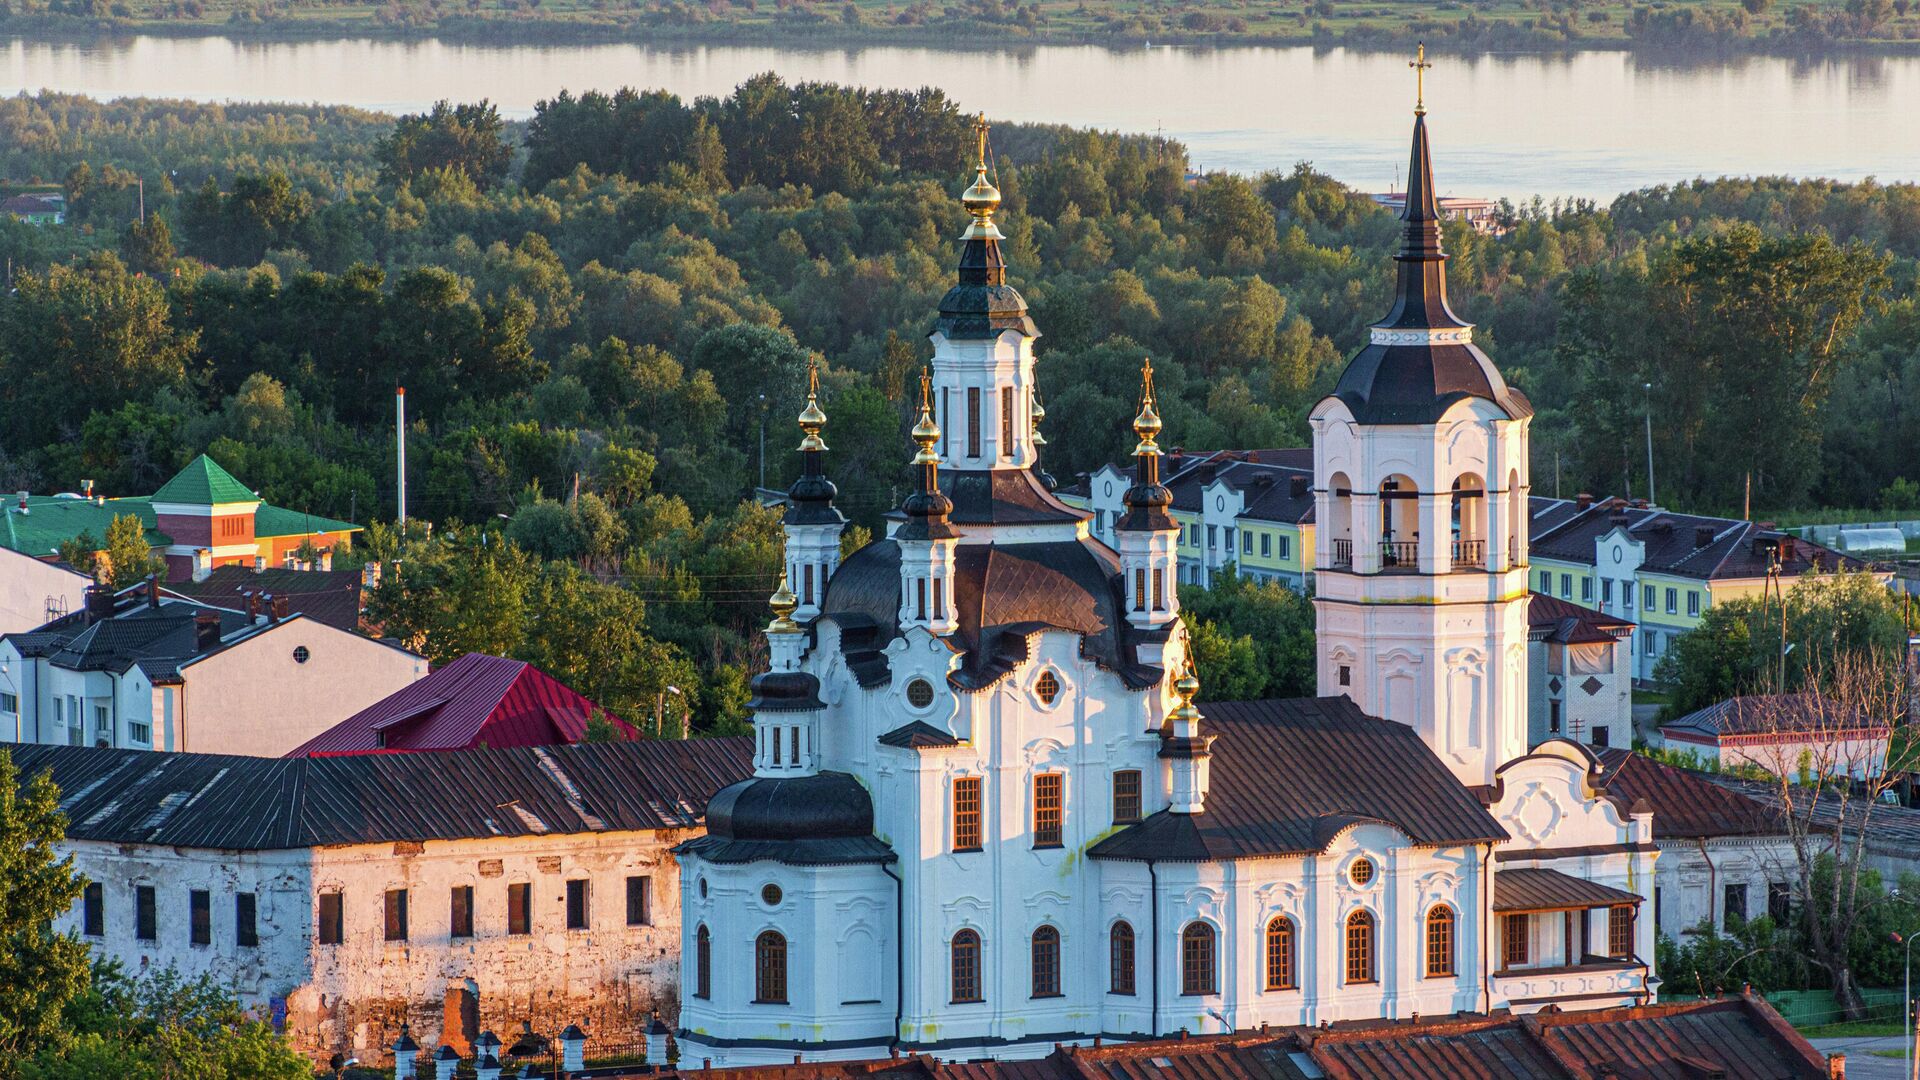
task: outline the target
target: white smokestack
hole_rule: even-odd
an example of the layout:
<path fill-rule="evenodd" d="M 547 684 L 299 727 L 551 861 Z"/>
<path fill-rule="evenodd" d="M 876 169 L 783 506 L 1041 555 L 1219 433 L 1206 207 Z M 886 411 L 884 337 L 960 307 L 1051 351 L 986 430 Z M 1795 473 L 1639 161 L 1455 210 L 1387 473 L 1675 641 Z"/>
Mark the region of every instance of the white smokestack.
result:
<path fill-rule="evenodd" d="M 397 486 L 397 523 L 404 527 L 407 516 L 406 481 L 405 392 L 404 387 L 396 387 Z"/>

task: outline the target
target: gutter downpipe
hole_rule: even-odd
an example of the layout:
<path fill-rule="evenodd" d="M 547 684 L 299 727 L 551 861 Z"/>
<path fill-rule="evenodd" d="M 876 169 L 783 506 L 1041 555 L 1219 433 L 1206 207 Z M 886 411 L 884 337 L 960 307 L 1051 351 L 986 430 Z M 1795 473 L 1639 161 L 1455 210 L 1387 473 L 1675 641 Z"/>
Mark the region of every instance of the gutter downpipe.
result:
<path fill-rule="evenodd" d="M 1714 907 L 1716 894 L 1718 890 L 1717 881 L 1717 868 L 1708 852 L 1703 835 L 1696 838 L 1696 843 L 1709 870 L 1708 911 L 1707 920 L 1711 928 L 1714 923 Z M 1718 928 L 1714 927 L 1717 933 Z"/>
<path fill-rule="evenodd" d="M 1150 878 L 1150 956 L 1151 960 L 1150 989 L 1152 997 L 1150 1038 L 1159 1038 L 1160 986 L 1158 957 L 1159 953 L 1158 912 L 1159 907 L 1156 864 L 1154 860 L 1146 860 Z"/>
<path fill-rule="evenodd" d="M 1481 951 L 1481 965 L 1483 988 L 1483 1005 L 1481 1011 L 1485 1015 L 1491 1012 L 1491 996 L 1490 939 L 1494 918 L 1492 910 L 1491 879 L 1489 868 L 1490 860 L 1493 853 L 1493 844 L 1486 844 L 1483 851 L 1481 881 L 1482 900 L 1480 905 L 1483 915 L 1480 937 Z"/>
<path fill-rule="evenodd" d="M 897 1050 L 901 1044 L 901 1030 L 904 1014 L 904 888 L 903 879 L 892 871 L 890 865 L 882 863 L 882 871 L 896 883 L 896 1006 L 894 1031 L 889 1043 L 891 1049 Z"/>

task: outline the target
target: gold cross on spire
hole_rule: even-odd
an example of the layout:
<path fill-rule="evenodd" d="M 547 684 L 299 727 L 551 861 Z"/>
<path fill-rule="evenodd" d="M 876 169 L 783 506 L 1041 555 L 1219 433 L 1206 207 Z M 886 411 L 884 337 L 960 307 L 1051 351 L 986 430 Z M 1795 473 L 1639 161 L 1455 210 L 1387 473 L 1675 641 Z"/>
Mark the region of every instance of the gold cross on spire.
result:
<path fill-rule="evenodd" d="M 1416 59 L 1409 62 L 1408 66 L 1416 71 L 1416 115 L 1424 115 L 1424 71 L 1432 67 L 1431 63 L 1425 60 L 1424 42 L 1420 42 L 1417 47 Z"/>
<path fill-rule="evenodd" d="M 984 112 L 980 112 L 972 126 L 977 140 L 977 167 L 984 172 L 987 164 L 987 143 L 989 126 L 985 118 Z"/>

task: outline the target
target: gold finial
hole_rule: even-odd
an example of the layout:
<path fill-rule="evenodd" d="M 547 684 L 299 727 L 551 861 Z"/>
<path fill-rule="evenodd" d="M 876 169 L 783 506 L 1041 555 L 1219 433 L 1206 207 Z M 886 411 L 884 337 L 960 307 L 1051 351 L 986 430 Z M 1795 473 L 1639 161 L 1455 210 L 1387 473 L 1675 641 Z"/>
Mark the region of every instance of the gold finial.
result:
<path fill-rule="evenodd" d="M 1150 358 L 1143 360 L 1142 376 L 1143 380 L 1140 409 L 1133 423 L 1133 428 L 1140 440 L 1134 451 L 1135 456 L 1161 454 L 1155 441 L 1162 428 L 1162 421 L 1157 413 Z"/>
<path fill-rule="evenodd" d="M 800 628 L 791 618 L 792 613 L 798 608 L 798 599 L 789 586 L 787 575 L 783 567 L 777 589 L 769 600 L 769 605 L 776 616 L 767 629 L 767 633 L 792 633 L 799 632 Z"/>
<path fill-rule="evenodd" d="M 921 404 L 919 421 L 912 430 L 911 437 L 921 447 L 912 462 L 916 465 L 938 465 L 940 458 L 933 448 L 941 438 L 941 431 L 932 418 L 931 410 L 930 373 L 924 368 L 920 379 L 921 395 Z"/>
<path fill-rule="evenodd" d="M 1408 66 L 1416 71 L 1416 88 L 1417 92 L 1416 115 L 1424 115 L 1426 111 L 1424 107 L 1424 71 L 1434 66 L 1425 60 L 1424 42 L 1419 42 L 1417 48 L 1416 59 L 1409 62 Z"/>
<path fill-rule="evenodd" d="M 819 434 L 827 419 L 818 404 L 818 360 L 810 357 L 808 371 L 808 393 L 806 406 L 796 419 L 805 436 L 798 449 L 802 451 L 824 451 L 828 448 Z"/>
<path fill-rule="evenodd" d="M 1168 713 L 1163 725 L 1162 733 L 1172 737 L 1178 724 L 1190 724 L 1195 731 L 1202 718 L 1200 712 L 1193 704 L 1193 698 L 1199 693 L 1200 685 L 1192 661 L 1189 657 L 1182 672 L 1172 685 L 1179 704 Z"/>
<path fill-rule="evenodd" d="M 1036 448 L 1048 445 L 1039 430 L 1039 426 L 1046 416 L 1046 412 L 1043 406 L 1037 386 L 1032 392 L 1032 407 L 1030 411 L 1030 444 Z"/>
<path fill-rule="evenodd" d="M 963 204 L 973 219 L 961 239 L 1002 239 L 1002 235 L 992 221 L 992 215 L 1001 203 L 1001 193 L 988 178 L 988 126 L 983 113 L 977 117 L 974 126 L 977 142 L 976 180 L 962 195 Z"/>

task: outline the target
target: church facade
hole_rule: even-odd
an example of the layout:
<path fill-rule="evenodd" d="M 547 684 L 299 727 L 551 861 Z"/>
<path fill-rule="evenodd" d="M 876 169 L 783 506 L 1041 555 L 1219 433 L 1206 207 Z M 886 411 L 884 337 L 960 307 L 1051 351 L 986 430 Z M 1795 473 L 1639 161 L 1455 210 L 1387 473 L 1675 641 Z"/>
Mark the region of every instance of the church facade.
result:
<path fill-rule="evenodd" d="M 708 835 L 680 845 L 683 965 L 679 1025 L 683 1059 L 737 1065 L 924 1051 L 951 1058 L 1043 1056 L 1055 1044 L 1471 1010 L 1608 1007 L 1652 999 L 1652 813 L 1607 792 L 1608 771 L 1588 748 L 1555 739 L 1527 750 L 1527 405 L 1449 311 L 1423 109 L 1416 116 L 1395 306 L 1312 417 L 1319 537 L 1319 697 L 1201 705 L 1178 605 L 1176 553 L 1150 363 L 1143 366 L 1133 473 L 1111 544 L 1090 534 L 1087 515 L 1058 501 L 1046 476 L 1033 347 L 1039 331 L 1006 275 L 983 141 L 955 283 L 941 302 L 913 440 L 918 481 L 881 538 L 840 560 L 841 517 L 824 464 L 827 419 L 813 394 L 800 418 L 802 473 L 789 495 L 786 573 L 767 632 L 771 669 L 754 681 L 755 777 L 718 792 L 707 809 Z"/>

